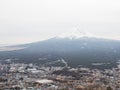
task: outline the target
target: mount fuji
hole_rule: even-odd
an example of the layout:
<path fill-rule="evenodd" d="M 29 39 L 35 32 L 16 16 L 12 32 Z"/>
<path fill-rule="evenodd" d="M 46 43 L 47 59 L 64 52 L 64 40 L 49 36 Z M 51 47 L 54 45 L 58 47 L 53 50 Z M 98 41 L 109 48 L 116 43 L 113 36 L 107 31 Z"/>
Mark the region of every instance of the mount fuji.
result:
<path fill-rule="evenodd" d="M 1 60 L 9 59 L 13 59 L 17 58 L 17 62 L 32 63 L 36 63 L 42 65 L 48 65 L 45 63 L 52 62 L 56 62 L 61 59 L 64 59 L 65 62 L 67 62 L 68 66 L 74 67 L 85 66 L 83 67 L 98 68 L 111 68 L 116 66 L 116 62 L 120 59 L 120 41 L 116 40 L 110 40 L 97 37 L 89 33 L 82 33 L 78 31 L 75 32 L 65 33 L 49 39 L 47 40 L 42 41 L 28 44 L 12 46 L 6 48 L 19 48 L 17 49 L 12 49 L 4 50 L 0 51 L 0 56 Z M 60 65 L 60 61 L 59 63 L 53 64 L 56 65 Z"/>

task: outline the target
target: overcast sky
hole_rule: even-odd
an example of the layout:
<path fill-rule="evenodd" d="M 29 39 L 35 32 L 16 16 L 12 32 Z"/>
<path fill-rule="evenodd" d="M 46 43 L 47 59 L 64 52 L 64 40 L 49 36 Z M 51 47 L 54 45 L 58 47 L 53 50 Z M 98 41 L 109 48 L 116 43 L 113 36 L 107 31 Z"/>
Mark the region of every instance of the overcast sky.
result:
<path fill-rule="evenodd" d="M 82 31 L 89 32 L 98 36 L 114 39 L 120 39 L 120 0 L 0 0 L 0 45 L 4 45 L 17 44 L 33 42 L 43 40 L 57 35 L 66 32 L 70 32 L 68 31 L 73 30 L 79 27 L 79 31 Z"/>

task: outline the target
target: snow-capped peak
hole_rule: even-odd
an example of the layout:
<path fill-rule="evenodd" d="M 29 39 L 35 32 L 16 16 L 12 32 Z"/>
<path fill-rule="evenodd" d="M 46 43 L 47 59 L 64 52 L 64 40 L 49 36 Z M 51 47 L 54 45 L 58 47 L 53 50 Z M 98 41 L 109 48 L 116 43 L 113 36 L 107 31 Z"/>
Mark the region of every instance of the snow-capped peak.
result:
<path fill-rule="evenodd" d="M 57 38 L 63 38 L 74 39 L 78 39 L 84 37 L 89 37 L 87 38 L 92 37 L 96 37 L 90 33 L 86 32 L 80 32 L 77 30 L 75 31 L 64 33 L 62 34 L 57 36 Z"/>

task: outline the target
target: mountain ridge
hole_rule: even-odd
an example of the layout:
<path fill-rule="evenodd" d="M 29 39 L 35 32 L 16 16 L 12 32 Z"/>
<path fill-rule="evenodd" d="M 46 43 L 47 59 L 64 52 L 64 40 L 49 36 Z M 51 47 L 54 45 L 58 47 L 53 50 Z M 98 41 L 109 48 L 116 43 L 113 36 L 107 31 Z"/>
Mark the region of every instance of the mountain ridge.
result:
<path fill-rule="evenodd" d="M 111 63 L 108 65 L 103 67 L 105 67 L 110 68 L 116 65 L 117 60 L 119 60 L 120 58 L 120 41 L 103 39 L 97 38 L 92 38 L 82 37 L 78 39 L 60 38 L 53 38 L 43 41 L 28 44 L 22 45 L 18 45 L 21 47 L 27 47 L 20 50 L 8 51 L 0 52 L 0 57 L 2 60 L 12 58 L 17 58 L 18 60 L 18 62 L 30 63 L 45 64 L 45 63 L 58 60 L 62 58 L 67 62 L 69 66 L 73 66 L 72 67 L 81 65 L 91 67 L 95 67 L 91 64 L 94 63 Z M 41 60 L 38 59 L 41 58 Z M 97 65 L 96 67 L 98 67 Z"/>

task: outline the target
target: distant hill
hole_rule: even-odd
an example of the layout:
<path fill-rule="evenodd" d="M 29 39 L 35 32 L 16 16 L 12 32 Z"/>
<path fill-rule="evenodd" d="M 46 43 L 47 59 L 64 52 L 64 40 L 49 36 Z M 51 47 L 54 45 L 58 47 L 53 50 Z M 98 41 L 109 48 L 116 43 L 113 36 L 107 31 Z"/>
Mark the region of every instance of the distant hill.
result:
<path fill-rule="evenodd" d="M 77 38 L 73 36 L 72 38 L 66 37 L 55 37 L 44 41 L 38 42 L 22 45 L 12 46 L 8 48 L 20 47 L 19 48 L 19 49 L 10 50 L 6 51 L 0 51 L 0 58 L 3 60 L 10 58 L 17 58 L 18 60 L 18 62 L 35 63 L 39 64 L 54 65 L 47 62 L 55 62 L 55 61 L 58 63 L 53 63 L 56 65 L 61 64 L 57 62 L 57 60 L 63 59 L 67 62 L 69 66 L 76 67 L 81 66 L 81 65 L 93 68 L 95 67 L 98 68 L 111 68 L 116 66 L 116 62 L 120 59 L 120 41 L 114 40 L 103 39 L 94 37 L 86 37 L 88 36 L 77 37 Z M 62 61 L 61 63 L 63 63 Z"/>

